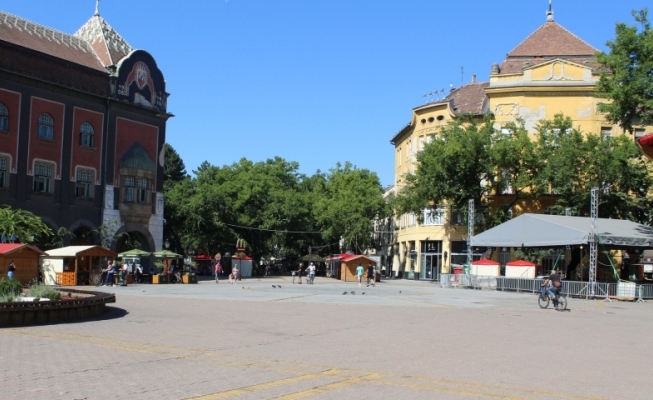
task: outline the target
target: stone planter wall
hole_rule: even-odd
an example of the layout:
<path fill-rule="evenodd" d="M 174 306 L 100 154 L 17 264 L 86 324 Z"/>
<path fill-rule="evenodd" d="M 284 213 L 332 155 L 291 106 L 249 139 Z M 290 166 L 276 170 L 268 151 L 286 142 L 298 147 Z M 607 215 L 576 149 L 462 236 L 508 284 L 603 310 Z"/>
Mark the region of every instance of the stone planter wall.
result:
<path fill-rule="evenodd" d="M 95 316 L 104 312 L 106 303 L 115 303 L 115 294 L 111 293 L 94 292 L 72 289 L 59 290 L 66 293 L 78 294 L 85 296 L 72 300 L 44 301 L 35 303 L 31 302 L 22 302 L 0 303 L 0 327 L 32 325 L 56 323 L 87 318 Z"/>

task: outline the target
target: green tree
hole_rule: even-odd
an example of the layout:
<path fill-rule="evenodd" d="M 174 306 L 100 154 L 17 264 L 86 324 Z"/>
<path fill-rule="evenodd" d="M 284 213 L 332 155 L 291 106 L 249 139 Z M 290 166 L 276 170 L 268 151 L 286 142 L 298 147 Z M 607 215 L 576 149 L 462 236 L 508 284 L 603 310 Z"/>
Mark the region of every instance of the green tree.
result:
<path fill-rule="evenodd" d="M 379 215 L 386 215 L 390 212 L 383 198 L 383 190 L 377 174 L 366 169 L 359 169 L 348 162 L 343 166 L 338 164 L 323 178 L 316 178 L 316 194 L 313 215 L 322 232 L 323 239 L 330 243 L 337 242 L 342 238 L 345 242 L 347 249 L 360 253 L 370 245 L 372 230 L 372 220 Z"/>
<path fill-rule="evenodd" d="M 486 206 L 487 196 L 495 185 L 507 185 L 507 181 L 497 181 L 498 171 L 492 160 L 492 143 L 495 132 L 491 122 L 487 120 L 479 124 L 474 121 L 453 121 L 441 130 L 416 156 L 417 166 L 415 171 L 405 176 L 405 185 L 400 191 L 394 204 L 400 214 L 414 212 L 421 217 L 421 210 L 426 207 L 440 205 L 449 205 L 457 209 L 466 209 L 469 198 L 474 200 L 476 210 L 481 216 L 482 225 L 486 226 L 489 212 Z"/>
<path fill-rule="evenodd" d="M 164 178 L 163 182 L 164 184 L 164 191 L 169 189 L 178 182 L 182 181 L 188 177 L 185 165 L 179 154 L 176 151 L 169 143 L 165 143 Z"/>
<path fill-rule="evenodd" d="M 600 96 L 607 98 L 612 102 L 599 104 L 599 110 L 605 114 L 608 121 L 619 124 L 622 128 L 632 133 L 634 125 L 649 125 L 653 123 L 653 34 L 647 16 L 647 9 L 632 12 L 636 21 L 640 24 L 640 28 L 620 23 L 616 25 L 616 39 L 607 43 L 610 53 L 600 52 L 597 56 L 598 61 L 605 67 L 602 71 L 597 87 Z"/>
<path fill-rule="evenodd" d="M 653 184 L 653 179 L 641 154 L 631 138 L 623 135 L 603 138 L 599 135 L 591 133 L 586 134 L 572 127 L 572 119 L 559 114 L 553 120 L 541 122 L 539 128 L 539 153 L 546 162 L 543 167 L 541 177 L 551 189 L 551 193 L 558 197 L 556 205 L 560 213 L 565 207 L 570 207 L 575 215 L 589 215 L 591 188 L 596 187 L 600 188 L 599 205 L 599 217 L 626 219 L 644 223 L 649 223 L 650 208 L 653 204 L 649 191 Z"/>
<path fill-rule="evenodd" d="M 28 211 L 20 209 L 13 210 L 9 205 L 2 205 L 0 208 L 0 235 L 9 241 L 15 240 L 21 243 L 32 243 L 36 238 L 53 235 L 52 231 L 39 217 Z"/>

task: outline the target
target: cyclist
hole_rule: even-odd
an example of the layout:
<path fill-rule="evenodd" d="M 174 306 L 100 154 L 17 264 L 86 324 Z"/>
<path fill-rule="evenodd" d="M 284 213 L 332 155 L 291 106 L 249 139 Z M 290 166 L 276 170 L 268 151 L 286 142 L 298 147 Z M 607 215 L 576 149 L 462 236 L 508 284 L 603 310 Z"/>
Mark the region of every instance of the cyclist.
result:
<path fill-rule="evenodd" d="M 541 286 L 546 287 L 546 293 L 550 296 L 548 297 L 554 298 L 561 286 L 561 277 L 554 268 L 550 276 Z"/>

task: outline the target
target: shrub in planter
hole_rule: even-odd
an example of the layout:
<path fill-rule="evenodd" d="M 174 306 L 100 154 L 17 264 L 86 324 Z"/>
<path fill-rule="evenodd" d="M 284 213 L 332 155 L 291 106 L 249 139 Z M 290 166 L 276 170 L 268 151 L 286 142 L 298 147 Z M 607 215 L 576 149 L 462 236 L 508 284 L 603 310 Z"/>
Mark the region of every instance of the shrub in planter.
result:
<path fill-rule="evenodd" d="M 22 286 L 20 282 L 16 280 L 12 280 L 3 278 L 0 281 L 0 296 L 7 297 L 12 297 L 14 298 L 20 295 L 22 291 Z"/>
<path fill-rule="evenodd" d="M 27 293 L 28 297 L 48 298 L 51 300 L 61 300 L 61 292 L 49 286 L 41 284 L 33 284 L 29 289 Z"/>

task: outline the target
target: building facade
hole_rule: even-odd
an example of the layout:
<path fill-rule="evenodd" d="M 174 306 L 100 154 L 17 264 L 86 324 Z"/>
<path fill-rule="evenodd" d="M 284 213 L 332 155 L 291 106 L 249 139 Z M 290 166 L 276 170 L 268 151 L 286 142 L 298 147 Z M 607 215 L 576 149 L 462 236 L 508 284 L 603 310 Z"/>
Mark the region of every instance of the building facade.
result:
<path fill-rule="evenodd" d="M 163 240 L 163 168 L 166 122 L 169 117 L 164 78 L 153 57 L 145 51 L 133 49 L 97 12 L 74 34 L 67 34 L 0 11 L 0 203 L 33 212 L 55 231 L 62 227 L 73 233 L 72 244 L 99 244 L 105 235 L 111 239 L 111 250 L 122 250 L 126 238 L 140 242 L 141 248 L 152 251 L 161 249 Z"/>
<path fill-rule="evenodd" d="M 416 155 L 448 122 L 462 116 L 491 117 L 497 130 L 505 130 L 508 123 L 523 120 L 528 131 L 534 135 L 539 121 L 552 118 L 559 113 L 571 117 L 575 126 L 586 132 L 600 133 L 605 136 L 629 134 L 616 125 L 607 122 L 597 109 L 598 103 L 606 101 L 595 95 L 595 87 L 600 77 L 600 67 L 596 58 L 597 49 L 587 43 L 554 21 L 553 12 L 548 10 L 546 22 L 508 53 L 502 64 L 492 64 L 488 82 L 479 82 L 473 77 L 472 82 L 452 90 L 443 100 L 429 103 L 412 109 L 411 121 L 390 140 L 395 149 L 395 190 L 401 190 L 405 174 L 414 172 L 416 168 Z M 463 264 L 467 261 L 467 226 L 462 217 L 463 213 L 445 206 L 422 209 L 422 224 L 414 214 L 399 215 L 395 222 L 396 231 L 392 267 L 397 276 L 419 279 L 438 279 L 440 273 L 449 273 L 452 266 Z M 556 198 L 546 196 L 531 202 L 518 202 L 511 211 L 515 215 L 525 212 L 541 212 L 554 203 Z M 643 136 L 648 126 L 636 127 L 633 139 Z M 509 261 L 509 252 L 499 250 L 499 261 Z M 474 258 L 480 258 L 482 249 L 474 249 Z"/>

